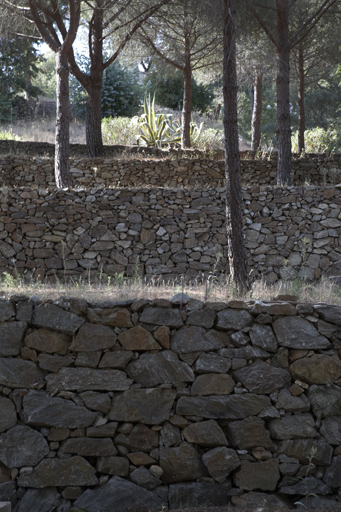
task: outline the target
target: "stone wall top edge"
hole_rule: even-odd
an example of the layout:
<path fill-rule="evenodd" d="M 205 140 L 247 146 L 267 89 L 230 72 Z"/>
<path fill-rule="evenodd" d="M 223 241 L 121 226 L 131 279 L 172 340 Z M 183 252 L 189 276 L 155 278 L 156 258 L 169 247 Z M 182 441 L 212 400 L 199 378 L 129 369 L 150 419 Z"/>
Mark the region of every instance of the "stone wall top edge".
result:
<path fill-rule="evenodd" d="M 0 300 L 5 300 L 14 303 L 26 301 L 32 302 L 36 305 L 50 304 L 54 304 L 62 308 L 70 301 L 77 301 L 85 303 L 90 307 L 99 307 L 103 309 L 117 307 L 128 307 L 142 300 L 144 301 L 146 306 L 155 306 L 180 308 L 180 293 L 172 299 L 165 299 L 156 297 L 152 299 L 143 299 L 134 297 L 117 301 L 104 297 L 100 300 L 89 300 L 71 295 L 61 295 L 57 298 L 45 299 L 40 299 L 37 295 L 30 296 L 23 294 L 10 295 L 2 292 L 0 295 Z M 247 310 L 258 306 L 267 305 L 291 305 L 295 306 L 300 305 L 337 307 L 341 309 L 340 305 L 321 301 L 315 302 L 300 301 L 298 297 L 294 296 L 279 296 L 272 299 L 252 299 L 248 300 L 238 299 L 233 299 L 225 301 L 219 301 L 202 303 L 203 308 L 217 308 L 221 309 L 228 308 L 232 309 Z M 281 315 L 286 316 L 285 307 Z M 194 297 L 190 297 L 185 294 L 184 296 L 195 300 Z M 293 314 L 289 313 L 290 317 Z"/>

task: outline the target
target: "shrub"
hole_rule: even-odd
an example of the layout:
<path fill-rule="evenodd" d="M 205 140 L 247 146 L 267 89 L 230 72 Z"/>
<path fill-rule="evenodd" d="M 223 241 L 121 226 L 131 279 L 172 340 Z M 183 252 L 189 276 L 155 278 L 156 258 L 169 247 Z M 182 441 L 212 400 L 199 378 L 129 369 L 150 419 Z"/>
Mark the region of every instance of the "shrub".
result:
<path fill-rule="evenodd" d="M 203 150 L 211 150 L 220 148 L 223 144 L 223 130 L 208 128 L 209 129 L 202 130 L 198 137 L 193 144 L 193 147 Z"/>
<path fill-rule="evenodd" d="M 336 126 L 326 129 L 319 127 L 305 131 L 305 151 L 308 153 L 341 152 L 341 126 Z M 292 136 L 292 148 L 294 152 L 298 152 L 298 135 L 296 131 Z"/>
<path fill-rule="evenodd" d="M 138 132 L 137 126 L 136 125 L 131 118 L 125 117 L 111 117 L 102 119 L 102 133 L 103 143 L 109 145 L 131 145 L 136 144 L 136 139 Z"/>

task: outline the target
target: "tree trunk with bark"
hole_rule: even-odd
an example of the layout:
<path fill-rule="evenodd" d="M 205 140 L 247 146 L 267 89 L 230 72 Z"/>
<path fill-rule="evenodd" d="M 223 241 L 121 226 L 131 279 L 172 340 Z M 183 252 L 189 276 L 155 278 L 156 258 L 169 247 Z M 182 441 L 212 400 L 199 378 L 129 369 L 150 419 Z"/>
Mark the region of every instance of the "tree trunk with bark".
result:
<path fill-rule="evenodd" d="M 289 4 L 288 0 L 277 0 L 278 18 L 277 22 L 278 40 L 277 80 L 277 123 L 278 151 L 277 174 L 277 185 L 292 185 L 291 161 L 292 157 L 291 140 L 290 96 L 290 63 L 289 58 L 290 54 L 289 31 Z"/>
<path fill-rule="evenodd" d="M 69 168 L 69 124 L 70 120 L 69 99 L 69 74 L 67 56 L 62 46 L 55 54 L 56 62 L 56 96 L 57 100 L 56 111 L 55 153 L 55 178 L 57 188 L 68 188 L 71 183 Z"/>
<path fill-rule="evenodd" d="M 299 79 L 298 102 L 298 111 L 299 115 L 298 120 L 298 152 L 301 156 L 301 154 L 305 149 L 305 131 L 306 127 L 305 118 L 305 104 L 304 100 L 305 96 L 305 79 L 304 60 L 304 56 L 303 45 L 299 45 L 298 54 L 298 63 Z"/>
<path fill-rule="evenodd" d="M 250 284 L 247 269 L 247 260 L 243 234 L 242 207 L 242 194 L 240 172 L 240 160 L 237 113 L 237 97 L 236 50 L 235 34 L 236 28 L 234 17 L 234 0 L 222 0 L 224 49 L 223 66 L 224 125 L 225 141 L 225 164 L 226 186 L 226 211 L 228 246 L 228 253 L 230 272 L 231 277 L 239 291 L 244 291 L 250 289 Z"/>
<path fill-rule="evenodd" d="M 252 136 L 251 147 L 252 151 L 256 151 L 260 148 L 261 134 L 261 127 L 262 105 L 262 96 L 263 74 L 261 71 L 257 70 L 254 83 L 253 96 L 252 122 Z"/>
<path fill-rule="evenodd" d="M 101 127 L 101 104 L 102 82 L 102 73 L 97 72 L 96 81 L 93 77 L 86 88 L 87 101 L 86 114 L 86 142 L 88 155 L 91 157 L 99 157 L 103 155 L 103 145 Z"/>
<path fill-rule="evenodd" d="M 183 71 L 184 81 L 184 91 L 183 100 L 182 121 L 181 146 L 182 149 L 191 148 L 190 127 L 191 120 L 192 100 L 192 73 L 191 69 L 190 48 L 190 42 L 189 37 L 185 37 L 185 63 Z"/>

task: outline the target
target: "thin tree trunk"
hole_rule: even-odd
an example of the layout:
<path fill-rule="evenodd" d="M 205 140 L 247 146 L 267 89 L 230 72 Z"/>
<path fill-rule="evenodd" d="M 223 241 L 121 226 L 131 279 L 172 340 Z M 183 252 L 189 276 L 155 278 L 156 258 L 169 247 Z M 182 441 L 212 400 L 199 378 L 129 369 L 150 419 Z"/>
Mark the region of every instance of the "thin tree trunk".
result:
<path fill-rule="evenodd" d="M 68 188 L 71 184 L 69 168 L 69 121 L 70 117 L 69 106 L 69 74 L 67 57 L 61 46 L 55 54 L 56 58 L 56 80 L 57 84 L 56 93 L 57 100 L 56 111 L 55 153 L 55 179 L 57 188 Z"/>
<path fill-rule="evenodd" d="M 262 94 L 263 76 L 262 72 L 257 70 L 255 80 L 254 86 L 252 118 L 252 138 L 251 147 L 252 151 L 256 151 L 260 148 L 261 132 L 261 127 L 262 105 Z"/>
<path fill-rule="evenodd" d="M 185 64 L 183 73 L 184 77 L 184 92 L 183 99 L 182 122 L 181 145 L 181 149 L 189 148 L 191 147 L 190 130 L 191 117 L 192 101 L 192 77 L 190 57 L 190 43 L 189 38 L 185 38 Z"/>
<path fill-rule="evenodd" d="M 88 155 L 91 157 L 99 157 L 103 155 L 103 147 L 101 127 L 101 103 L 102 81 L 102 71 L 100 77 L 96 77 L 96 81 L 92 78 L 86 90 L 87 94 L 86 123 L 86 142 Z"/>
<path fill-rule="evenodd" d="M 305 131 L 306 127 L 305 118 L 305 81 L 304 60 L 304 56 L 303 45 L 299 44 L 298 59 L 299 80 L 298 101 L 298 109 L 299 113 L 298 124 L 298 151 L 300 155 L 305 149 Z"/>
<path fill-rule="evenodd" d="M 277 185 L 292 185 L 291 161 L 292 157 L 291 142 L 290 98 L 290 66 L 289 57 L 290 53 L 289 42 L 289 4 L 288 0 L 277 0 L 278 10 L 278 51 L 277 74 L 277 112 L 278 146 L 277 179 Z"/>
<path fill-rule="evenodd" d="M 228 245 L 228 253 L 230 272 L 231 277 L 240 292 L 250 288 L 247 266 L 246 252 L 244 244 L 242 214 L 242 195 L 240 173 L 240 159 L 237 114 L 237 98 L 236 51 L 235 35 L 236 29 L 234 17 L 234 0 L 222 0 L 223 18 L 224 51 L 223 64 L 224 127 L 225 141 L 225 164 L 226 186 L 226 210 Z"/>

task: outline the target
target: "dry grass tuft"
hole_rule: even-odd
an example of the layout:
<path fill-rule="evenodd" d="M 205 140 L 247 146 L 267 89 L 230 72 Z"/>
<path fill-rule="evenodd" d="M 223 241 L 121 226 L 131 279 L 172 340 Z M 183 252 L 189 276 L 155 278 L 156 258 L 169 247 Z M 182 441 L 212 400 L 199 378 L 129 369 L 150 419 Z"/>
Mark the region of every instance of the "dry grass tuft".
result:
<path fill-rule="evenodd" d="M 149 279 L 138 275 L 128 278 L 121 274 L 113 276 L 102 275 L 93 281 L 90 275 L 86 278 L 72 279 L 65 282 L 56 278 L 53 283 L 30 279 L 25 279 L 18 275 L 13 276 L 5 272 L 0 280 L 0 295 L 7 296 L 19 294 L 30 296 L 35 296 L 42 300 L 57 299 L 61 296 L 80 298 L 94 302 L 103 300 L 103 296 L 107 300 L 120 301 L 143 298 L 153 300 L 160 298 L 171 299 L 175 294 L 185 293 L 191 297 L 206 303 L 213 302 L 226 302 L 232 299 L 270 301 L 275 299 L 280 300 L 289 300 L 307 303 L 323 303 L 341 305 L 341 286 L 324 279 L 315 284 L 310 284 L 305 281 L 279 282 L 274 285 L 269 285 L 263 280 L 255 281 L 250 292 L 239 294 L 233 284 L 223 275 L 205 277 L 199 280 L 187 280 L 181 277 L 176 281 L 167 281 L 160 276 Z"/>

